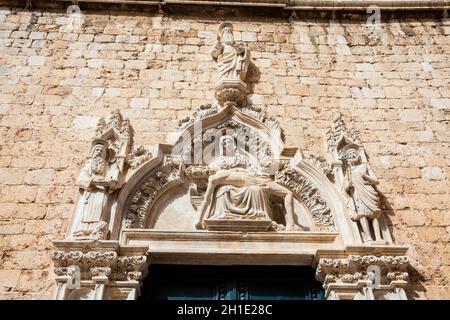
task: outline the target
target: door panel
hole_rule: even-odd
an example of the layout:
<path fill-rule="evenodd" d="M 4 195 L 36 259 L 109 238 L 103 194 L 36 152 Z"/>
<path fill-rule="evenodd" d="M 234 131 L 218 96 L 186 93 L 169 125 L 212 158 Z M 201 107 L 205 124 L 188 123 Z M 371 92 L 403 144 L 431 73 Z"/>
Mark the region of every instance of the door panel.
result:
<path fill-rule="evenodd" d="M 146 300 L 321 300 L 324 296 L 321 284 L 314 279 L 314 269 L 307 267 L 286 267 L 236 266 L 188 266 L 152 265 L 149 271 L 149 275 L 144 282 L 141 299 Z"/>

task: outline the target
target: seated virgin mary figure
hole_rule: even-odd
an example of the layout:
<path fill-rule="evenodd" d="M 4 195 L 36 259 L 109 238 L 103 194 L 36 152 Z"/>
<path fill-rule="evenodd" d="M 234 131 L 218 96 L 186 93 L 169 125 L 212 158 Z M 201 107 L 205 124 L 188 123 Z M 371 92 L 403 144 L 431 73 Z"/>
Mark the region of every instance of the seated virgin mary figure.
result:
<path fill-rule="evenodd" d="M 248 170 L 246 163 L 241 161 L 239 154 L 234 147 L 234 139 L 229 136 L 223 136 L 220 141 L 221 150 L 232 149 L 234 156 L 227 157 L 222 153 L 210 166 L 217 172 L 209 178 L 204 200 L 200 207 L 200 219 L 196 226 L 200 229 L 205 228 L 204 219 L 224 219 L 261 220 L 272 221 L 271 216 L 271 205 L 270 196 L 273 195 L 284 199 L 284 204 L 286 212 L 286 229 L 294 229 L 298 228 L 294 221 L 293 193 L 288 189 L 276 183 L 271 176 L 260 171 L 254 172 Z"/>

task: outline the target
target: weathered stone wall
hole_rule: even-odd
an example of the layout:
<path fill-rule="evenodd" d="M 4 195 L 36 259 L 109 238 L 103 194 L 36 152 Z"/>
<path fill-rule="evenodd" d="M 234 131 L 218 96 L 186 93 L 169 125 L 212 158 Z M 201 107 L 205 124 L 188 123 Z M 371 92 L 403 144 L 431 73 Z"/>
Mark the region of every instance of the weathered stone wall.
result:
<path fill-rule="evenodd" d="M 301 19 L 291 21 L 280 16 L 253 16 L 248 14 L 206 13 L 197 9 L 197 14 L 176 12 L 165 16 L 149 13 L 83 11 L 84 27 L 73 32 L 66 31 L 67 17 L 63 9 L 30 11 L 1 7 L 0 12 L 0 227 L 0 299 L 50 298 L 53 288 L 50 259 L 51 239 L 64 237 L 79 192 L 74 181 L 88 152 L 89 142 L 98 118 L 117 108 L 130 119 L 135 131 L 135 144 L 150 144 L 169 141 L 180 120 L 213 97 L 213 63 L 208 52 L 216 36 L 218 21 L 233 20 L 236 36 L 250 48 L 261 75 L 252 88 L 251 102 L 263 107 L 281 122 L 288 144 L 324 154 L 324 135 L 336 112 L 341 112 L 346 123 L 358 129 L 380 183 L 379 189 L 387 198 L 386 208 L 395 240 L 398 244 L 413 244 L 410 254 L 417 273 L 413 273 L 413 286 L 409 291 L 410 298 L 449 298 L 450 172 L 449 124 L 450 118 L 450 24 L 440 12 L 382 15 L 383 23 L 376 32 L 364 24 L 367 15 L 338 15 L 334 21 L 319 13 L 300 14 Z"/>

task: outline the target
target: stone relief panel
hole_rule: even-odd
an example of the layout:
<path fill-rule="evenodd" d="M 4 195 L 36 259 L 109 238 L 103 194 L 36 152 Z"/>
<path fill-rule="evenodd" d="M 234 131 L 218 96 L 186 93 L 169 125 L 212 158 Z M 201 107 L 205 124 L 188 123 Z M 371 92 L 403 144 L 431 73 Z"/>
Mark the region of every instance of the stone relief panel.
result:
<path fill-rule="evenodd" d="M 313 231 L 331 232 L 336 230 L 331 210 L 320 192 L 320 188 L 301 174 L 301 169 L 290 166 L 289 158 L 281 159 L 275 143 L 281 137 L 271 138 L 273 126 L 269 128 L 257 119 L 250 118 L 235 106 L 228 106 L 212 116 L 194 122 L 181 131 L 181 136 L 187 136 L 186 132 L 196 126 L 207 127 L 201 131 L 191 135 L 189 139 L 181 139 L 179 145 L 175 145 L 170 155 L 163 155 L 165 164 L 161 164 L 140 181 L 130 196 L 125 209 L 127 228 L 159 228 L 164 225 L 174 225 L 176 203 L 187 203 L 186 195 L 190 198 L 191 206 L 180 211 L 179 216 L 187 216 L 186 212 L 193 212 L 189 220 L 194 216 L 199 217 L 195 225 L 197 229 L 241 231 Z M 310 155 L 304 159 L 319 168 L 323 175 L 331 174 L 327 162 L 321 157 Z M 183 184 L 187 191 L 185 195 L 174 199 L 175 193 L 172 188 L 172 200 L 167 194 L 167 190 L 178 184 Z M 164 221 L 166 208 L 168 221 Z M 152 214 L 152 210 L 159 213 Z M 265 127 L 266 131 L 260 130 Z"/>
<path fill-rule="evenodd" d="M 77 182 L 81 195 L 76 206 L 74 217 L 67 239 L 72 244 L 64 250 L 55 250 L 52 257 L 58 288 L 57 299 L 136 299 L 140 282 L 146 276 L 148 260 L 145 252 L 125 254 L 119 248 L 119 233 L 137 229 L 162 231 L 177 231 L 204 236 L 219 231 L 247 233 L 252 232 L 268 241 L 274 235 L 285 241 L 307 238 L 318 247 L 324 243 L 321 239 L 342 236 L 329 245 L 336 251 L 335 244 L 367 247 L 393 244 L 381 210 L 380 200 L 376 187 L 378 181 L 370 166 L 366 153 L 354 130 L 348 130 L 339 116 L 327 134 L 328 157 L 285 146 L 280 124 L 263 110 L 248 103 L 246 99 L 249 75 L 254 67 L 248 49 L 234 41 L 231 23 L 222 23 L 210 54 L 216 63 L 218 82 L 214 88 L 215 101 L 203 105 L 179 122 L 179 138 L 174 145 L 132 146 L 133 131 L 129 122 L 116 109 L 107 120 L 101 118 L 91 145 L 91 152 L 81 171 Z M 406 257 L 360 255 L 351 255 L 345 259 L 320 259 L 317 271 L 317 279 L 323 282 L 329 299 L 401 299 L 405 297 L 403 289 L 408 277 Z M 74 269 L 80 271 L 81 288 L 68 288 L 66 282 L 73 278 Z M 340 254 L 347 248 L 339 246 Z"/>
<path fill-rule="evenodd" d="M 150 227 L 156 230 L 177 231 L 195 231 L 196 229 L 195 225 L 198 220 L 199 215 L 196 209 L 192 204 L 189 194 L 190 188 L 183 184 L 175 187 L 158 201 L 154 209 L 155 214 L 150 216 L 153 218 L 147 222 L 147 227 Z"/>
<path fill-rule="evenodd" d="M 332 232 L 336 230 L 331 211 L 318 186 L 301 173 L 301 169 L 289 166 L 289 158 L 282 156 L 284 148 L 283 134 L 278 122 L 259 108 L 254 107 L 246 102 L 248 72 L 252 65 L 249 49 L 233 40 L 232 24 L 227 22 L 220 25 L 216 41 L 210 53 L 217 64 L 217 84 L 215 88 L 215 102 L 201 106 L 189 117 L 182 119 L 179 123 L 180 136 L 170 154 L 165 153 L 163 163 L 138 182 L 136 187 L 128 197 L 124 210 L 126 228 L 159 228 L 164 225 L 173 226 L 176 207 L 186 202 L 186 197 L 180 197 L 176 200 L 166 194 L 175 184 L 184 184 L 188 190 L 191 206 L 180 211 L 179 218 L 184 217 L 192 210 L 197 218 L 195 225 L 198 230 L 243 231 L 311 231 Z M 152 155 L 141 146 L 129 158 L 130 167 L 137 170 Z M 309 155 L 304 159 L 318 167 L 324 175 L 331 176 L 330 167 L 322 156 Z"/>

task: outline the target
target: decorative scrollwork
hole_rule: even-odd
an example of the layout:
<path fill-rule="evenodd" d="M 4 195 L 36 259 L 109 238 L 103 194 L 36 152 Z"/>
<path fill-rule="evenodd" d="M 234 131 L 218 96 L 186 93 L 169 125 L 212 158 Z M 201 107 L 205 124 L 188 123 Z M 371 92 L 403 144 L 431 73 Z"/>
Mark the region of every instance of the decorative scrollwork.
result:
<path fill-rule="evenodd" d="M 135 191 L 131 198 L 131 201 L 127 209 L 125 225 L 128 228 L 144 228 L 145 218 L 151 203 L 163 189 L 173 181 L 178 180 L 180 176 L 179 170 L 173 162 L 168 159 L 165 164 L 149 174 Z"/>
<path fill-rule="evenodd" d="M 135 169 L 137 168 L 151 158 L 152 156 L 151 152 L 145 147 L 143 146 L 139 146 L 133 150 L 133 152 L 128 155 L 128 159 L 127 162 L 130 166 L 131 168 Z"/>
<path fill-rule="evenodd" d="M 326 288 L 332 283 L 354 283 L 360 280 L 371 280 L 372 274 L 369 267 L 374 266 L 379 268 L 380 272 L 380 283 L 384 284 L 388 284 L 392 281 L 406 281 L 408 277 L 407 267 L 409 266 L 409 260 L 407 256 L 381 256 L 379 257 L 371 255 L 364 256 L 356 255 L 351 255 L 347 258 L 341 259 L 320 259 L 318 267 L 316 271 L 316 276 L 317 280 L 324 282 L 324 288 Z"/>

